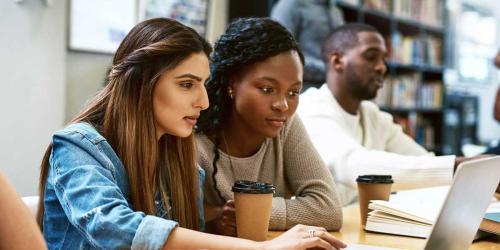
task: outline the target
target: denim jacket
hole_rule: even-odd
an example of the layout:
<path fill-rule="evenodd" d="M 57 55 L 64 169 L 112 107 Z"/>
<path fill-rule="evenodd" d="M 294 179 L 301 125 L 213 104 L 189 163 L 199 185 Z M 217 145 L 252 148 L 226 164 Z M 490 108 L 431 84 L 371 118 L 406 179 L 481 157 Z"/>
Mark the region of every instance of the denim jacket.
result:
<path fill-rule="evenodd" d="M 157 199 L 157 216 L 152 216 L 132 210 L 129 198 L 129 185 L 127 176 L 124 166 L 106 139 L 87 123 L 77 123 L 69 126 L 53 135 L 52 144 L 53 148 L 49 161 L 49 172 L 45 190 L 43 228 L 43 233 L 49 249 L 161 249 L 172 231 L 179 223 L 164 217 L 165 213 Z M 204 221 L 202 188 L 205 174 L 203 170 L 199 168 L 200 195 L 199 200 L 200 224 L 203 230 Z"/>

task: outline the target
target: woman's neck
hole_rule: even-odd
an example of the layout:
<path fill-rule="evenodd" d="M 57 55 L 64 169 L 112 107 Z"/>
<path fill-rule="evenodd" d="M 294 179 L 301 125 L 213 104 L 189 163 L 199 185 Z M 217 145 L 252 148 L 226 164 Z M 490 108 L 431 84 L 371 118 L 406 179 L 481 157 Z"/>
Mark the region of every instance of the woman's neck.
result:
<path fill-rule="evenodd" d="M 221 141 L 219 148 L 228 154 L 232 156 L 239 157 L 248 157 L 253 155 L 258 152 L 262 144 L 265 141 L 266 137 L 259 135 L 253 130 L 240 120 L 237 117 L 231 116 L 227 122 L 222 126 Z"/>

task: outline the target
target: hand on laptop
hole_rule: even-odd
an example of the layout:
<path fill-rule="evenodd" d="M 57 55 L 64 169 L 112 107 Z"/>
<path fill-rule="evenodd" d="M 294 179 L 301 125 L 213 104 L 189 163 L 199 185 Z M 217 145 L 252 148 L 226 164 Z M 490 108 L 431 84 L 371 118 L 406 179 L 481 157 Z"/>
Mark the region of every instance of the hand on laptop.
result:
<path fill-rule="evenodd" d="M 328 232 L 325 228 L 304 225 L 300 225 L 300 224 L 293 227 L 279 236 L 270 241 L 264 242 L 264 249 L 285 249 L 289 250 L 310 249 L 330 249 L 334 250 L 343 249 L 347 247 L 345 243 L 336 238 Z"/>
<path fill-rule="evenodd" d="M 497 155 L 487 154 L 483 154 L 481 155 L 480 155 L 472 157 L 468 157 L 458 156 L 455 158 L 454 173 L 455 173 L 458 166 L 462 163 L 468 161 L 481 159 L 488 158 L 495 156 Z"/>
<path fill-rule="evenodd" d="M 472 157 L 466 157 L 458 156 L 455 158 L 454 173 L 455 173 L 458 166 L 459 165 L 464 162 L 474 160 L 486 158 L 492 157 L 497 155 L 487 154 L 482 154 L 484 155 L 480 155 Z M 495 192 L 499 194 L 500 194 L 500 183 L 499 183 Z"/>

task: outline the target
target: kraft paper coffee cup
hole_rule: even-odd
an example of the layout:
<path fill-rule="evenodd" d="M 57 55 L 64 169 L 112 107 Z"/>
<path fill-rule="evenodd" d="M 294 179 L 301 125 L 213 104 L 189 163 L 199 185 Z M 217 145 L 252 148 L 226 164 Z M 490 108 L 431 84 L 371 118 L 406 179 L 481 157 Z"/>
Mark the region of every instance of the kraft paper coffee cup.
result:
<path fill-rule="evenodd" d="M 358 187 L 359 200 L 361 223 L 364 227 L 366 224 L 367 216 L 369 212 L 368 206 L 370 200 L 389 200 L 390 195 L 391 191 L 391 187 L 394 182 L 391 175 L 361 175 L 356 179 Z"/>
<path fill-rule="evenodd" d="M 232 188 L 234 194 L 236 214 L 237 236 L 241 238 L 258 241 L 265 241 L 268 230 L 272 204 L 272 199 L 275 189 L 275 188 L 272 184 L 241 180 L 235 182 Z"/>

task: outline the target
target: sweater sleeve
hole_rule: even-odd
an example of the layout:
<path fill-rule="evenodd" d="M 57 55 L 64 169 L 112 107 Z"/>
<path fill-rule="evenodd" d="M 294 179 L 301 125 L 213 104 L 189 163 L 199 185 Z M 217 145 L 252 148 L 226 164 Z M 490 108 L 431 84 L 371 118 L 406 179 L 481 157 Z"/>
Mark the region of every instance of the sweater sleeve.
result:
<path fill-rule="evenodd" d="M 342 223 L 342 212 L 340 204 L 333 179 L 318 154 L 314 149 L 299 117 L 297 115 L 292 118 L 288 130 L 285 131 L 283 149 L 285 173 L 285 177 L 289 185 L 290 192 L 295 196 L 295 199 L 286 199 L 282 197 L 275 197 L 273 201 L 272 219 L 270 225 L 270 229 L 277 230 L 282 230 L 290 228 L 297 224 L 305 224 L 324 227 L 328 230 L 339 230 Z"/>
<path fill-rule="evenodd" d="M 336 116 L 311 110 L 303 110 L 303 113 L 309 113 L 305 119 L 305 125 L 315 147 L 330 170 L 338 181 L 354 188 L 356 184 L 355 180 L 358 175 L 373 174 L 388 174 L 393 176 L 394 181 L 393 190 L 419 188 L 450 184 L 452 177 L 455 156 L 442 156 L 438 157 L 427 154 L 423 155 L 411 155 L 405 154 L 404 150 L 413 146 L 404 145 L 409 141 L 395 123 L 381 124 L 379 134 L 374 135 L 374 127 L 364 127 L 365 131 L 369 131 L 374 138 L 385 140 L 392 149 L 400 147 L 395 153 L 382 150 L 374 150 L 366 148 L 349 135 L 341 126 L 342 122 L 340 116 Z"/>

